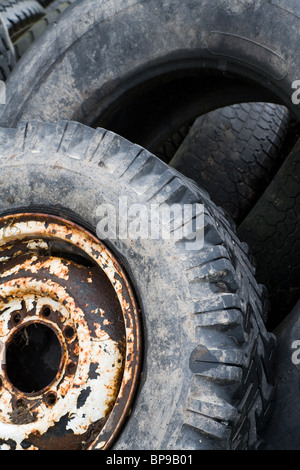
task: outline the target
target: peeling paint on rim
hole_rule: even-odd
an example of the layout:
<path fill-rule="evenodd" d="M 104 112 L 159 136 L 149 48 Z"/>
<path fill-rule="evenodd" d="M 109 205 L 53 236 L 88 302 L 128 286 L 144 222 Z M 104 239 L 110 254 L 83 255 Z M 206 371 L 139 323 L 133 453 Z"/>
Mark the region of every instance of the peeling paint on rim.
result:
<path fill-rule="evenodd" d="M 31 344 L 31 337 L 20 339 L 30 331 L 30 325 L 52 331 L 61 350 L 61 358 L 53 379 L 40 389 L 25 391 L 14 382 L 15 372 L 10 375 L 9 363 L 2 365 L 0 395 L 0 449 L 107 449 L 114 442 L 130 409 L 137 383 L 140 364 L 141 336 L 137 304 L 126 274 L 112 254 L 99 240 L 76 224 L 60 218 L 43 214 L 20 214 L 3 217 L 0 222 L 0 337 L 10 355 L 10 362 L 20 361 L 15 343 L 23 341 L 28 349 Z M 24 373 L 28 370 L 25 363 Z"/>

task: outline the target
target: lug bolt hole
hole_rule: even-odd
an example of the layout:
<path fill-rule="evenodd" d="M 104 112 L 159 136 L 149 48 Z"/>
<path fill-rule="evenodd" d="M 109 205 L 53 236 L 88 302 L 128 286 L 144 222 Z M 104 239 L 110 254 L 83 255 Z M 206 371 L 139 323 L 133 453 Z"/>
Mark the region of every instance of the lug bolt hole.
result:
<path fill-rule="evenodd" d="M 66 326 L 64 330 L 64 336 L 68 339 L 72 339 L 74 337 L 75 333 L 74 328 L 70 326 Z"/>
<path fill-rule="evenodd" d="M 41 312 L 41 316 L 43 316 L 45 318 L 49 317 L 51 313 L 51 308 L 48 306 L 44 306 L 41 311 L 40 314 Z"/>
<path fill-rule="evenodd" d="M 73 375 L 75 373 L 76 369 L 76 364 L 72 362 L 71 362 L 67 365 L 66 369 L 67 375 Z"/>
<path fill-rule="evenodd" d="M 48 392 L 45 398 L 45 402 L 48 406 L 52 406 L 56 403 L 57 399 L 57 396 L 55 392 Z"/>

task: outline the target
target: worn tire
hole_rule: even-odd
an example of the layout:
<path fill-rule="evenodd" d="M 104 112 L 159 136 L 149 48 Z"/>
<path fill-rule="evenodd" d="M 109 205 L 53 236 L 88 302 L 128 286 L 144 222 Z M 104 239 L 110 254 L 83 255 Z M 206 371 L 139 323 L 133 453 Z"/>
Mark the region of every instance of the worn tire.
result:
<path fill-rule="evenodd" d="M 0 80 L 5 81 L 10 74 L 14 67 L 16 63 L 15 51 L 4 20 L 0 14 Z"/>
<path fill-rule="evenodd" d="M 50 25 L 56 21 L 59 17 L 75 0 L 61 0 L 63 1 L 55 2 L 51 3 L 47 9 L 44 16 L 37 21 L 23 34 L 14 41 L 14 46 L 16 55 L 16 59 L 19 60 L 25 52 L 44 32 Z"/>
<path fill-rule="evenodd" d="M 270 410 L 273 393 L 271 364 L 275 337 L 266 331 L 263 320 L 267 307 L 265 289 L 256 283 L 253 268 L 248 259 L 246 245 L 239 241 L 225 216 L 195 184 L 145 150 L 110 132 L 100 129 L 95 130 L 73 122 L 59 122 L 57 126 L 34 121 L 22 124 L 16 129 L 0 129 L 1 200 L 0 214 L 33 211 L 58 214 L 82 224 L 95 233 L 98 221 L 97 208 L 102 203 L 113 204 L 117 209 L 119 196 L 127 196 L 129 205 L 133 203 L 152 204 L 204 204 L 204 245 L 195 249 L 194 245 L 187 245 L 189 232 L 177 240 L 146 240 L 141 237 L 136 240 L 112 238 L 105 241 L 122 260 L 139 299 L 143 328 L 144 357 L 139 387 L 131 413 L 114 449 L 237 449 L 254 448 L 258 440 L 258 433 Z"/>
<path fill-rule="evenodd" d="M 257 276 L 260 282 L 265 282 L 269 291 L 272 308 L 272 314 L 269 321 L 270 328 L 274 328 L 292 308 L 300 297 L 300 288 L 299 284 L 300 270 L 300 226 L 299 222 L 300 206 L 300 142 L 298 141 L 280 169 L 252 210 L 240 226 L 238 232 L 241 239 L 248 243 L 252 251 L 256 254 L 257 266 Z"/>
<path fill-rule="evenodd" d="M 48 6 L 52 3 L 53 3 L 54 0 L 39 0 L 39 2 L 44 8 Z"/>
<path fill-rule="evenodd" d="M 113 0 L 102 2 L 92 0 L 88 2 L 80 2 L 73 7 L 34 44 L 32 49 L 16 70 L 8 85 L 8 104 L 2 118 L 3 125 L 13 126 L 22 118 L 39 118 L 46 121 L 56 121 L 62 118 L 73 119 L 90 125 L 94 123 L 118 132 L 152 151 L 174 131 L 184 125 L 183 118 L 188 121 L 218 107 L 248 101 L 281 102 L 300 118 L 299 106 L 291 101 L 293 83 L 300 75 L 300 51 L 296 47 L 299 30 L 299 1 L 284 9 L 274 0 L 270 2 L 244 0 L 200 1 L 188 0 L 184 4 L 179 0 L 148 1 L 138 0 Z"/>
<path fill-rule="evenodd" d="M 188 177 L 193 179 L 204 189 L 208 191 L 213 201 L 218 205 L 224 208 L 236 223 L 240 223 L 245 217 L 269 183 L 274 173 L 274 167 L 279 166 L 282 161 L 281 151 L 288 127 L 288 114 L 286 108 L 270 104 L 258 103 L 246 103 L 219 109 L 197 119 L 189 131 L 183 142 L 179 147 L 169 164 Z"/>

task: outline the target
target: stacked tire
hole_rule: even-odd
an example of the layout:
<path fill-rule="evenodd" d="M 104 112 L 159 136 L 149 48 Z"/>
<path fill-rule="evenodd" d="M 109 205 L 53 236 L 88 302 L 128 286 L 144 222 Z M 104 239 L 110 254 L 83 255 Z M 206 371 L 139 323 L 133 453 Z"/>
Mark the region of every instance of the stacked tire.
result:
<path fill-rule="evenodd" d="M 70 418 L 78 413 L 83 398 L 56 419 L 61 423 L 59 434 L 66 448 L 133 450 L 252 449 L 268 447 L 266 427 L 275 407 L 276 376 L 273 362 L 276 351 L 276 335 L 272 332 L 287 315 L 299 298 L 299 196 L 298 142 L 300 113 L 294 90 L 300 70 L 300 56 L 296 44 L 300 3 L 283 9 L 275 2 L 166 0 L 157 1 L 109 0 L 105 2 L 82 0 L 73 2 L 41 2 L 46 14 L 15 40 L 11 38 L 17 62 L 6 81 L 6 102 L 1 115 L 0 144 L 2 183 L 1 215 L 4 226 L 8 217 L 41 214 L 45 217 L 59 217 L 86 230 L 111 250 L 125 270 L 137 301 L 142 334 L 138 349 L 140 365 L 134 396 L 126 409 L 126 419 L 111 439 L 111 416 L 122 397 L 118 396 L 108 414 L 97 416 L 86 434 L 73 428 L 73 443 L 65 437 L 70 433 Z M 162 207 L 180 209 L 172 217 L 172 234 L 180 232 L 180 237 L 143 237 L 143 220 L 136 214 L 125 221 L 139 228 L 137 237 L 115 237 L 133 205 L 141 206 L 149 213 Z M 2 444 L 11 448 L 54 448 L 50 424 L 39 431 L 42 439 L 37 443 L 32 430 L 42 424 L 35 417 L 29 433 L 18 422 L 10 439 L 0 436 Z M 115 233 L 99 229 L 99 210 L 102 206 L 111 208 L 119 216 Z M 8 270 L 12 259 L 3 257 L 3 279 L 15 283 L 16 268 Z M 181 218 L 187 205 L 199 208 L 188 221 Z M 55 387 L 51 381 L 45 389 L 33 392 L 41 398 Z M 193 237 L 201 234 L 203 243 L 195 246 Z M 69 247 L 67 258 L 79 262 Z M 83 389 L 84 400 L 88 401 L 88 391 Z M 120 200 L 126 200 L 122 213 Z M 133 339 L 127 335 L 127 347 Z"/>

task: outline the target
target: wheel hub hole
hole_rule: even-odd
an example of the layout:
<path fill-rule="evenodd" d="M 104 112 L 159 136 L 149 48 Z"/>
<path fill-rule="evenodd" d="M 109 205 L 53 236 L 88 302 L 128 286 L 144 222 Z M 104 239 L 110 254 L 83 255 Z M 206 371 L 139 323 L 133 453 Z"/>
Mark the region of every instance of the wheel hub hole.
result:
<path fill-rule="evenodd" d="M 44 306 L 41 311 L 41 315 L 45 318 L 49 317 L 51 313 L 51 308 L 48 306 Z"/>
<path fill-rule="evenodd" d="M 9 379 L 14 386 L 20 391 L 26 393 L 36 393 L 41 391 L 52 383 L 56 376 L 59 370 L 62 358 L 62 347 L 56 334 L 52 328 L 40 323 L 32 323 L 18 329 L 13 336 L 6 349 L 6 372 Z"/>

